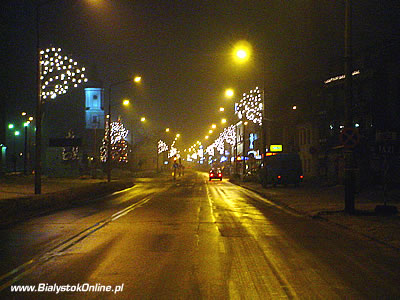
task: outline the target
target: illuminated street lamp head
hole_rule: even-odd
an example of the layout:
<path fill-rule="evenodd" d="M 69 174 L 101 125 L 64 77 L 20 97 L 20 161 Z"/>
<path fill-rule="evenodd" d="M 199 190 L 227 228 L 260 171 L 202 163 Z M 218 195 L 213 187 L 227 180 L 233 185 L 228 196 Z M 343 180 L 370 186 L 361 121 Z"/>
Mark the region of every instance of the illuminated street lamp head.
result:
<path fill-rule="evenodd" d="M 31 121 L 26 121 L 28 122 L 24 122 L 23 126 L 24 124 L 24 128 L 25 127 L 29 126 L 30 122 Z"/>
<path fill-rule="evenodd" d="M 21 115 L 24 116 L 28 113 L 25 112 L 22 112 Z"/>
<path fill-rule="evenodd" d="M 233 89 L 226 89 L 225 92 L 225 96 L 229 98 L 231 98 L 234 94 L 234 93 Z"/>
<path fill-rule="evenodd" d="M 176 137 L 179 138 L 180 136 L 179 132 L 177 135 L 176 133 Z"/>
<path fill-rule="evenodd" d="M 14 124 L 9 124 L 8 127 L 9 129 L 13 129 L 14 128 Z"/>
<path fill-rule="evenodd" d="M 140 83 L 141 81 L 141 76 L 135 76 L 134 79 L 135 84 L 136 83 Z"/>
<path fill-rule="evenodd" d="M 212 128 L 215 129 L 216 127 L 216 125 L 214 124 L 212 124 Z"/>
<path fill-rule="evenodd" d="M 242 40 L 243 41 L 239 41 L 234 47 L 233 53 L 234 57 L 234 60 L 238 62 L 246 62 L 249 58 L 251 54 L 251 50 L 252 48 L 250 44 L 246 41 Z"/>
<path fill-rule="evenodd" d="M 166 128 L 165 131 L 168 132 L 170 131 L 170 128 Z"/>
<path fill-rule="evenodd" d="M 20 135 L 20 131 L 15 131 L 14 134 L 15 136 L 19 136 Z"/>
<path fill-rule="evenodd" d="M 291 108 L 294 110 L 298 109 L 297 108 L 297 106 L 295 105 Z"/>
<path fill-rule="evenodd" d="M 141 119 L 141 122 L 145 122 L 146 120 L 146 118 L 145 117 L 141 117 L 140 121 Z"/>
<path fill-rule="evenodd" d="M 123 105 L 126 106 L 128 106 L 130 103 L 129 99 L 124 99 L 123 101 Z"/>
<path fill-rule="evenodd" d="M 225 124 L 227 121 L 224 117 L 221 121 L 222 124 Z"/>
<path fill-rule="evenodd" d="M 224 107 L 220 107 L 219 110 L 220 112 L 224 112 Z"/>
<path fill-rule="evenodd" d="M 29 117 L 28 121 L 29 119 L 29 121 L 33 121 L 34 118 L 33 117 Z"/>
<path fill-rule="evenodd" d="M 212 134 L 213 132 L 213 130 L 209 130 L 209 133 Z"/>
<path fill-rule="evenodd" d="M 208 139 L 209 138 L 208 134 L 206 137 L 205 135 L 205 139 Z"/>

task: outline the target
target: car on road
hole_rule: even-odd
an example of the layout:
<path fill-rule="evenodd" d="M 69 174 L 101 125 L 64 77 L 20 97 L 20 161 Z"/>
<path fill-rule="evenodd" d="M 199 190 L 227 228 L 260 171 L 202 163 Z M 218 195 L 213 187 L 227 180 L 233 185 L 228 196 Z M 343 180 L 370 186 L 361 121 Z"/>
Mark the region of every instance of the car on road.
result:
<path fill-rule="evenodd" d="M 213 180 L 214 179 L 220 179 L 218 180 L 222 181 L 223 176 L 222 172 L 220 168 L 212 168 L 209 172 L 209 181 Z"/>

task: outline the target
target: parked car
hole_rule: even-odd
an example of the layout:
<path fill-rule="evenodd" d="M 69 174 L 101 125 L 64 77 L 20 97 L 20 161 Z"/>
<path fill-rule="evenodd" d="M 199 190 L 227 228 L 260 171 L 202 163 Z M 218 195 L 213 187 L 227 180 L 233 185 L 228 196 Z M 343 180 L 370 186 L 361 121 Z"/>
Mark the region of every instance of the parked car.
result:
<path fill-rule="evenodd" d="M 220 168 L 214 168 L 209 171 L 209 181 L 213 180 L 214 179 L 220 179 L 218 180 L 222 181 L 223 176 L 222 172 Z"/>
<path fill-rule="evenodd" d="M 291 184 L 298 185 L 302 181 L 303 177 L 301 163 L 299 155 L 296 153 L 277 153 L 279 154 L 268 156 L 266 159 L 266 166 L 260 169 L 260 173 L 259 173 L 261 182 L 265 187 L 267 183 L 275 186 L 278 184 Z"/>

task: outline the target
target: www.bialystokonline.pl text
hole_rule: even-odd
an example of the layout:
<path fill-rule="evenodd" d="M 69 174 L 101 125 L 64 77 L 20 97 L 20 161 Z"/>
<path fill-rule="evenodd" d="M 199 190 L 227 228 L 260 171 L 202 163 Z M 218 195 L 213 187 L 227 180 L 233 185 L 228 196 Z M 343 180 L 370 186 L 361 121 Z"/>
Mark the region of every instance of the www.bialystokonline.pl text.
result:
<path fill-rule="evenodd" d="M 63 285 L 43 283 L 40 283 L 36 285 L 10 285 L 11 292 L 23 292 L 46 293 L 54 293 L 56 294 L 68 292 L 80 292 L 84 293 L 91 292 L 107 292 L 116 294 L 123 291 L 124 284 L 114 286 L 108 285 L 103 285 L 99 283 L 93 284 L 86 283 L 82 284 L 77 284 L 71 285 L 69 284 Z"/>

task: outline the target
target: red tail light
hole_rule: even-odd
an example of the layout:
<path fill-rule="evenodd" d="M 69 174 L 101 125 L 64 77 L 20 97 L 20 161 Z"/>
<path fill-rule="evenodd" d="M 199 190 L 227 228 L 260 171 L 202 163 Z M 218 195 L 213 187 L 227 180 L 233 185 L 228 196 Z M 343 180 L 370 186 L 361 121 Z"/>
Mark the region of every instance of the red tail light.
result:
<path fill-rule="evenodd" d="M 303 179 L 303 175 L 300 175 L 300 179 Z"/>
<path fill-rule="evenodd" d="M 276 177 L 279 179 L 281 179 L 281 176 L 279 175 Z"/>
<path fill-rule="evenodd" d="M 220 173 L 217 175 L 220 177 L 222 177 L 222 174 Z"/>
<path fill-rule="evenodd" d="M 214 177 L 214 174 L 212 173 L 211 172 L 210 177 Z"/>

